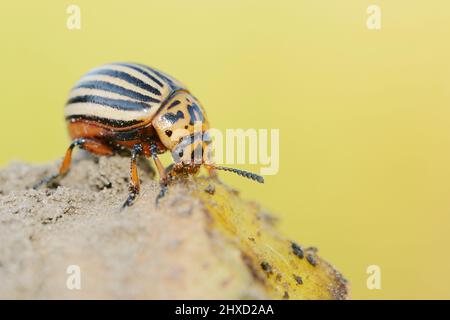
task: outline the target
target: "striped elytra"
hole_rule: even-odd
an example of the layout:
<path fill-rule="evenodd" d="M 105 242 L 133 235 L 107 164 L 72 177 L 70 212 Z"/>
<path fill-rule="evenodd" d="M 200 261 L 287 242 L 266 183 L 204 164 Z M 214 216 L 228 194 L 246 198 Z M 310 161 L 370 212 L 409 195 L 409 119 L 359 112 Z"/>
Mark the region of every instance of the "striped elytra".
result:
<path fill-rule="evenodd" d="M 73 148 L 78 147 L 97 155 L 127 154 L 131 156 L 129 195 L 122 208 L 129 206 L 133 203 L 140 191 L 140 183 L 137 171 L 137 160 L 139 156 L 151 157 L 160 176 L 161 191 L 157 198 L 157 201 L 164 196 L 168 189 L 168 181 L 181 173 L 197 173 L 201 165 L 205 165 L 211 174 L 215 170 L 226 170 L 263 183 L 262 177 L 241 170 L 214 166 L 207 157 L 206 147 L 212 144 L 208 134 L 209 124 L 205 111 L 198 100 L 191 94 L 183 84 L 174 78 L 160 71 L 140 64 L 130 63 L 112 63 L 96 68 L 82 76 L 70 92 L 65 108 L 65 116 L 68 123 L 68 130 L 72 141 L 60 166 L 59 172 L 44 179 L 34 186 L 35 188 L 61 178 L 67 174 L 70 168 Z M 167 173 L 158 156 L 168 150 L 171 152 L 175 163 Z"/>
<path fill-rule="evenodd" d="M 151 120 L 168 97 L 174 92 L 180 90 L 188 90 L 181 82 L 162 72 L 150 67 L 134 63 L 112 63 L 91 70 L 82 77 L 71 90 L 65 109 L 65 119 L 92 119 L 110 126 L 121 127 Z"/>

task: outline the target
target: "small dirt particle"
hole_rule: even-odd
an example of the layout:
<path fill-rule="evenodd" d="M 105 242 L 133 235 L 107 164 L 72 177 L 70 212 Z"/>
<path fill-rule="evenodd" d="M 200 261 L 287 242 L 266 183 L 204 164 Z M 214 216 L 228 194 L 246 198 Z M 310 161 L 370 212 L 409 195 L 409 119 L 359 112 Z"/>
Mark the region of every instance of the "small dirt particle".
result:
<path fill-rule="evenodd" d="M 293 276 L 295 280 L 297 283 L 297 284 L 302 285 L 303 283 L 302 277 L 298 276 L 294 274 Z"/>
<path fill-rule="evenodd" d="M 212 184 L 210 184 L 203 190 L 207 193 L 213 195 L 215 194 L 215 186 Z"/>
<path fill-rule="evenodd" d="M 306 258 L 309 263 L 313 266 L 316 266 L 317 264 L 317 262 L 315 258 L 310 254 L 308 254 Z"/>
<path fill-rule="evenodd" d="M 293 252 L 293 253 L 301 259 L 305 258 L 304 257 L 304 253 L 300 246 L 294 242 L 292 242 L 291 245 Z"/>
<path fill-rule="evenodd" d="M 271 274 L 273 270 L 272 271 L 272 267 L 268 262 L 264 261 L 261 263 L 261 267 L 266 273 Z"/>

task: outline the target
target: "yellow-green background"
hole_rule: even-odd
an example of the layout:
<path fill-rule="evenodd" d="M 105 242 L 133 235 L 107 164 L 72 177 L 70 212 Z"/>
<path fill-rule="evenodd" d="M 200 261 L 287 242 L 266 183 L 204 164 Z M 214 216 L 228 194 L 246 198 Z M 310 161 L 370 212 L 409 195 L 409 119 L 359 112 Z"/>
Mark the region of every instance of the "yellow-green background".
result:
<path fill-rule="evenodd" d="M 116 61 L 135 61 L 157 67 L 185 82 L 205 105 L 212 125 L 218 128 L 280 128 L 280 174 L 268 177 L 264 186 L 223 174 L 225 180 L 241 189 L 246 197 L 256 199 L 281 216 L 281 227 L 287 235 L 304 244 L 318 246 L 322 255 L 336 265 L 352 283 L 352 298 L 450 298 L 450 5 L 449 1 L 397 1 L 254 0 L 216 1 L 212 0 L 108 1 L 10 1 L 2 3 L 0 17 L 0 134 L 1 138 L 0 165 L 15 159 L 37 162 L 54 161 L 62 156 L 68 143 L 62 112 L 68 90 L 82 73 L 99 64 Z M 370 4 L 380 4 L 382 12 L 382 30 L 370 31 L 366 28 L 367 8 Z M 382 289 L 370 291 L 366 287 L 366 267 L 372 264 L 380 265 L 382 275 Z M 67 6 L 73 3 L 81 7 L 81 30 L 70 31 L 66 28 Z"/>

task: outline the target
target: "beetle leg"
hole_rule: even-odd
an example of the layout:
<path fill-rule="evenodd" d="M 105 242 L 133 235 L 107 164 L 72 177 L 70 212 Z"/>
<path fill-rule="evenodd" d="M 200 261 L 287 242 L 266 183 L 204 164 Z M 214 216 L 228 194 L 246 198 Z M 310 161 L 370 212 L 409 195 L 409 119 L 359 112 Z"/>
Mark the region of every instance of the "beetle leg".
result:
<path fill-rule="evenodd" d="M 170 176 L 173 170 L 175 164 L 173 163 L 169 164 L 165 169 L 165 174 L 168 176 Z"/>
<path fill-rule="evenodd" d="M 155 202 L 156 204 L 157 207 L 158 205 L 160 200 L 167 194 L 168 190 L 168 185 L 163 183 L 161 183 L 161 188 L 160 192 L 156 198 Z"/>
<path fill-rule="evenodd" d="M 131 206 L 136 198 L 140 191 L 140 183 L 137 170 L 137 158 L 141 153 L 142 155 L 143 150 L 142 146 L 140 144 L 136 144 L 138 145 L 135 145 L 131 153 L 130 176 L 130 181 L 128 198 L 127 199 L 122 206 L 122 210 L 126 207 Z"/>
<path fill-rule="evenodd" d="M 86 142 L 86 139 L 80 138 L 81 139 L 77 139 L 73 140 L 66 152 L 65 156 L 61 165 L 58 173 L 49 176 L 43 179 L 33 186 L 34 189 L 36 189 L 43 185 L 48 185 L 49 183 L 54 181 L 59 178 L 63 177 L 67 174 L 70 169 L 71 162 L 72 156 L 72 152 L 75 147 L 78 146 L 82 148 L 84 143 Z"/>
<path fill-rule="evenodd" d="M 157 207 L 159 200 L 165 196 L 168 190 L 168 177 L 165 169 L 163 165 L 157 155 L 156 149 L 156 145 L 155 144 L 151 144 L 150 149 L 151 155 L 157 169 L 159 173 L 160 179 L 160 185 L 161 189 L 160 192 L 156 198 L 155 202 Z"/>

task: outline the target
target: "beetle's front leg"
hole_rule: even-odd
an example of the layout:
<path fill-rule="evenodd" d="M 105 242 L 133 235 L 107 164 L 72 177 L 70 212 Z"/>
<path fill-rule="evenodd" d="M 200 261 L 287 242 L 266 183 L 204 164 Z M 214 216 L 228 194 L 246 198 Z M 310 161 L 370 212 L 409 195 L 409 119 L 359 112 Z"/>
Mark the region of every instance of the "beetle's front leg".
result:
<path fill-rule="evenodd" d="M 137 169 L 137 158 L 141 153 L 142 155 L 143 150 L 142 145 L 138 144 L 134 146 L 134 147 L 131 154 L 130 175 L 130 181 L 128 198 L 127 199 L 122 206 L 122 210 L 123 209 L 132 205 L 134 201 L 139 194 L 140 190 L 140 183 L 138 174 Z"/>
<path fill-rule="evenodd" d="M 166 194 L 168 190 L 168 177 L 167 175 L 164 167 L 157 155 L 157 148 L 156 144 L 151 144 L 150 146 L 150 150 L 152 158 L 159 173 L 160 179 L 160 185 L 161 189 L 155 201 L 157 206 L 158 204 L 160 199 L 164 197 Z"/>

